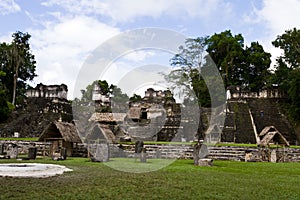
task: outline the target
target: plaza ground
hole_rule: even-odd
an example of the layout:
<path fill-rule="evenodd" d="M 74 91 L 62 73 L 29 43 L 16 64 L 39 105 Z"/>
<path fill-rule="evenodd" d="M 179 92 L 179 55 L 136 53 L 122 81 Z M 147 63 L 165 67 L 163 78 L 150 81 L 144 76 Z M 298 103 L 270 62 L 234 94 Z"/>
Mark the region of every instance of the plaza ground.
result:
<path fill-rule="evenodd" d="M 214 161 L 214 167 L 204 167 L 194 166 L 192 160 L 177 160 L 163 169 L 147 173 L 131 173 L 115 170 L 102 163 L 91 162 L 88 158 L 68 158 L 67 160 L 61 161 L 53 161 L 49 159 L 38 159 L 29 162 L 60 164 L 74 170 L 71 172 L 67 172 L 62 175 L 48 178 L 22 178 L 0 177 L 1 187 L 0 199 L 300 199 L 300 193 L 299 186 L 300 184 L 300 163 L 278 163 L 258 162 L 252 163 L 228 161 Z M 1 160 L 0 163 L 23 162 L 25 161 L 9 160 Z M 137 162 L 132 159 L 131 162 Z M 152 163 L 144 163 L 148 165 Z"/>

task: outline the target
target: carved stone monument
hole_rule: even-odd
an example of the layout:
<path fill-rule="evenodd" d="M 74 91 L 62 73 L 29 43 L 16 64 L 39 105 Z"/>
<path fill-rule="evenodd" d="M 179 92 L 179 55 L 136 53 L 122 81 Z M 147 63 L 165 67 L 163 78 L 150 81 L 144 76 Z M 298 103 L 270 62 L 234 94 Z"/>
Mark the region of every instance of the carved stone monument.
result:
<path fill-rule="evenodd" d="M 107 143 L 98 143 L 100 144 L 96 144 L 96 148 L 95 153 L 93 153 L 92 161 L 99 162 L 108 162 L 109 160 L 109 144 Z"/>

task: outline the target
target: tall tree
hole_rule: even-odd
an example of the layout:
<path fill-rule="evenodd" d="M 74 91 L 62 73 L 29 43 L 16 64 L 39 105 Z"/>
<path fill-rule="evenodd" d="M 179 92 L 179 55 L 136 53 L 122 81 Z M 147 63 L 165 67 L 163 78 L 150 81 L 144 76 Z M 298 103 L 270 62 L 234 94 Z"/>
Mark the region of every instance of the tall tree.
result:
<path fill-rule="evenodd" d="M 217 34 L 217 33 L 206 39 L 205 44 L 207 46 L 206 50 L 209 54 L 216 65 L 219 69 L 222 76 L 224 80 L 225 86 L 236 85 L 242 85 L 242 75 L 244 67 L 244 53 L 243 49 L 244 45 L 244 37 L 240 34 L 233 36 L 230 30 L 225 31 Z"/>
<path fill-rule="evenodd" d="M 277 36 L 277 37 L 272 43 L 274 46 L 283 50 L 283 55 L 277 58 L 277 67 L 273 76 L 273 83 L 278 84 L 281 90 L 287 92 L 289 102 L 288 113 L 292 119 L 299 123 L 300 119 L 300 100 L 299 95 L 300 89 L 299 91 L 300 85 L 300 30 L 293 28 L 293 29 L 285 31 L 285 33 L 281 35 Z"/>
<path fill-rule="evenodd" d="M 10 101 L 15 104 L 18 96 L 24 95 L 25 90 L 28 85 L 27 82 L 33 80 L 33 78 L 37 76 L 35 73 L 36 67 L 36 63 L 34 55 L 31 52 L 29 41 L 31 36 L 27 33 L 23 33 L 18 31 L 18 32 L 13 33 L 12 38 L 13 36 L 12 44 L 2 43 L 0 47 L 0 54 L 1 70 L 5 72 L 6 74 L 5 78 L 3 79 L 3 83 L 7 89 Z"/>
<path fill-rule="evenodd" d="M 279 48 L 283 50 L 284 52 L 282 59 L 287 63 L 288 67 L 295 68 L 299 68 L 300 66 L 300 30 L 293 28 L 293 29 L 285 31 L 285 33 L 277 37 L 272 43 L 274 46 Z"/>
<path fill-rule="evenodd" d="M 2 78 L 5 77 L 6 74 L 2 71 L 0 70 L 0 102 L 0 122 L 1 122 L 5 121 L 12 110 L 13 109 L 13 105 L 9 102 L 7 100 L 7 91 L 2 83 Z"/>
<path fill-rule="evenodd" d="M 212 104 L 211 103 L 208 89 L 202 76 L 201 75 L 200 71 L 203 70 L 203 66 L 205 58 L 205 37 L 200 37 L 196 38 L 190 38 L 185 41 L 185 44 L 179 47 L 179 53 L 174 55 L 171 59 L 170 63 L 175 69 L 170 72 L 170 74 L 166 75 L 166 79 L 174 86 L 170 88 L 175 91 L 180 91 L 183 98 L 183 103 L 192 109 L 188 111 L 187 116 L 191 123 L 197 123 L 198 127 L 197 134 L 198 141 L 199 140 L 204 138 L 204 130 L 205 128 L 202 122 L 201 110 L 203 106 L 208 107 Z M 193 109 L 198 102 L 199 113 L 197 113 L 197 109 Z"/>
<path fill-rule="evenodd" d="M 199 73 L 201 69 L 205 55 L 205 49 L 204 51 L 206 37 L 199 37 L 197 38 L 190 38 L 186 40 L 184 45 L 180 46 L 178 54 L 176 54 L 171 58 L 170 63 L 175 69 L 171 71 L 172 72 L 165 77 L 169 82 L 173 84 L 171 89 L 179 88 L 182 93 L 184 93 L 179 95 L 185 96 L 189 100 L 195 100 L 197 99 L 192 99 L 195 95 L 198 100 L 198 103 L 202 106 L 210 106 L 210 102 L 208 90 L 200 73 Z"/>
<path fill-rule="evenodd" d="M 288 80 L 288 87 L 289 85 L 288 94 L 290 100 L 289 113 L 289 114 L 295 121 L 300 122 L 300 94 L 300 68 L 299 70 L 298 68 L 293 70 L 289 73 Z"/>
<path fill-rule="evenodd" d="M 251 47 L 246 47 L 245 52 L 245 66 L 242 70 L 241 76 L 243 79 L 243 84 L 245 84 L 251 91 L 255 91 L 257 92 L 264 87 L 268 78 L 270 74 L 269 70 L 271 62 L 271 54 L 264 51 L 263 47 L 257 42 L 252 42 L 250 46 Z"/>

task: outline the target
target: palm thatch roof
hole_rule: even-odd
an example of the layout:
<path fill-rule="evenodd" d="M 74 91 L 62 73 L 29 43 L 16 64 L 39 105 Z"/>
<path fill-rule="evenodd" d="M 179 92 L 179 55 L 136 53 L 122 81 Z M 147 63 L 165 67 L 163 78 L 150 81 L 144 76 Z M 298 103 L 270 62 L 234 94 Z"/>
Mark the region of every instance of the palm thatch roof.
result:
<path fill-rule="evenodd" d="M 116 122 L 123 122 L 125 117 L 126 117 L 126 113 L 95 113 L 90 117 L 89 121 L 93 121 L 109 123 Z"/>
<path fill-rule="evenodd" d="M 88 129 L 87 130 L 88 133 L 85 139 L 85 143 L 92 143 L 96 141 L 101 142 L 106 142 L 111 143 L 115 142 L 116 139 L 114 134 L 109 127 L 109 125 L 102 124 L 98 123 L 92 123 Z"/>
<path fill-rule="evenodd" d="M 270 144 L 276 144 L 284 146 L 289 146 L 289 143 L 281 133 L 273 126 L 268 126 L 264 128 L 259 135 L 259 137 L 263 137 L 259 143 L 259 146 L 268 146 Z"/>
<path fill-rule="evenodd" d="M 44 130 L 40 136 L 39 139 L 39 141 L 44 141 L 54 139 L 62 139 L 67 142 L 80 143 L 82 142 L 79 136 L 76 128 L 74 124 L 65 122 L 60 122 L 56 121 L 51 123 L 44 129 Z"/>

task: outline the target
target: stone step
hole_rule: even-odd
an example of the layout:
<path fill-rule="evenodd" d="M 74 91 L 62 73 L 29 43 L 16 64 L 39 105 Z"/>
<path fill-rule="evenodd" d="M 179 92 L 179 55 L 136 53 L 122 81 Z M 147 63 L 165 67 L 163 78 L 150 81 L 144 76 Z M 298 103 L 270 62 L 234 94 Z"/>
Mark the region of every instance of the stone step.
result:
<path fill-rule="evenodd" d="M 210 155 L 207 157 L 212 159 L 219 160 L 224 160 L 235 161 L 239 161 L 243 160 L 243 158 L 233 157 L 224 157 L 218 156 L 214 157 L 216 156 L 210 156 Z"/>
<path fill-rule="evenodd" d="M 245 154 L 245 151 L 233 151 L 219 150 L 208 150 L 210 154 L 211 153 L 224 153 L 239 154 Z"/>
<path fill-rule="evenodd" d="M 244 154 L 239 154 L 225 153 L 209 153 L 210 156 L 214 156 L 229 157 L 237 157 L 242 156 L 243 157 L 246 155 Z"/>

